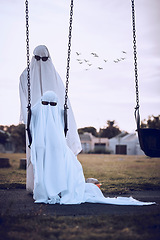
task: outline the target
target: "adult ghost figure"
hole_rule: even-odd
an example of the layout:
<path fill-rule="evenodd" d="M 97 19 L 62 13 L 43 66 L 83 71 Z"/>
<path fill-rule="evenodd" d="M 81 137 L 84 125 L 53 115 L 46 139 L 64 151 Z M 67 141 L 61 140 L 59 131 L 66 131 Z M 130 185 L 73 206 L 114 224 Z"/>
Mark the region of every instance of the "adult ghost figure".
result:
<path fill-rule="evenodd" d="M 52 62 L 51 57 L 48 50 L 46 46 L 40 45 L 35 48 L 33 52 L 33 56 L 31 60 L 30 67 L 30 77 L 31 99 L 31 107 L 39 100 L 43 93 L 50 90 L 54 91 L 57 95 L 59 100 L 59 104 L 62 109 L 64 105 L 65 93 L 65 88 L 63 83 Z M 76 155 L 82 150 L 80 141 L 74 116 L 71 105 L 68 98 L 68 129 L 66 140 L 69 147 L 73 152 Z M 20 94 L 21 108 L 20 121 L 27 124 L 27 112 L 28 98 L 27 75 L 27 69 L 25 69 L 20 77 L 19 90 Z M 28 147 L 28 140 L 26 134 L 26 144 L 27 166 L 27 176 L 26 187 L 28 191 L 33 191 L 33 167 L 30 158 L 30 150 Z"/>
<path fill-rule="evenodd" d="M 63 111 L 59 105 L 58 96 L 52 91 L 47 91 L 41 98 L 39 102 L 32 107 L 31 130 L 32 135 L 31 158 L 34 170 L 34 186 L 33 197 L 36 203 L 65 204 L 78 204 L 86 202 L 111 204 L 122 205 L 149 205 L 154 203 L 139 202 L 131 197 L 105 198 L 98 186 L 92 183 L 85 183 L 85 180 L 82 167 L 76 156 L 73 153 L 66 143 L 64 132 Z"/>

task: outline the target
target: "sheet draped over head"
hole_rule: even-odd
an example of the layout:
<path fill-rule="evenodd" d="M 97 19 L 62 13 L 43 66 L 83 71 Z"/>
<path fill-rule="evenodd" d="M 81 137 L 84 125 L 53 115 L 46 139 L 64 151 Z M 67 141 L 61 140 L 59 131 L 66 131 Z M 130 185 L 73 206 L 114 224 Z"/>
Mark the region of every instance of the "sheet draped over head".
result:
<path fill-rule="evenodd" d="M 52 62 L 51 57 L 48 50 L 46 46 L 41 45 L 36 47 L 33 53 L 34 55 L 31 60 L 30 67 L 30 79 L 31 87 L 30 85 L 31 95 L 31 106 L 34 106 L 36 103 L 46 91 L 50 91 L 50 90 L 54 91 L 57 95 L 59 100 L 59 104 L 63 109 L 65 98 L 65 88 L 63 83 Z M 69 99 L 68 100 L 68 130 L 66 138 L 67 144 L 76 156 L 82 149 L 81 144 L 77 130 L 77 128 L 74 116 L 71 105 Z M 26 68 L 20 76 L 19 91 L 20 95 L 21 107 L 20 121 L 27 123 L 27 113 L 28 97 L 27 74 L 27 70 Z M 26 134 L 26 146 L 27 166 L 27 170 L 26 189 L 31 192 L 33 191 L 33 167 L 30 160 L 30 150 L 28 147 L 28 137 Z"/>
<path fill-rule="evenodd" d="M 101 203 L 123 205 L 148 205 L 154 203 L 146 203 L 135 200 L 132 197 L 128 198 L 105 198 L 99 188 L 94 183 L 85 183 L 85 180 L 82 167 L 80 163 L 69 147 L 67 146 L 64 134 L 63 111 L 60 106 L 58 96 L 52 91 L 46 91 L 41 98 L 39 102 L 32 107 L 32 111 L 31 128 L 33 140 L 31 147 L 31 159 L 34 170 L 34 198 L 36 203 L 40 203 L 40 202 L 53 204 L 57 203 L 62 204 L 78 204 L 86 202 L 97 203 Z"/>
<path fill-rule="evenodd" d="M 31 96 L 31 105 L 33 106 L 40 98 L 46 91 L 54 91 L 57 95 L 59 100 L 59 104 L 62 108 L 64 107 L 65 93 L 65 88 L 63 83 L 52 62 L 51 57 L 48 50 L 46 46 L 41 45 L 36 47 L 33 53 L 34 55 L 31 60 L 30 68 Z M 68 99 L 68 130 L 66 139 L 68 145 L 76 156 L 82 149 L 80 141 L 74 116 L 71 105 Z M 27 76 L 27 72 L 26 68 L 22 74 L 21 73 L 20 79 L 20 83 L 19 87 L 20 91 L 21 107 L 21 113 L 20 120 L 27 124 L 27 108 L 28 100 L 27 102 L 28 97 Z M 39 55 L 40 59 L 34 58 Z M 42 60 L 46 57 L 49 59 Z"/>

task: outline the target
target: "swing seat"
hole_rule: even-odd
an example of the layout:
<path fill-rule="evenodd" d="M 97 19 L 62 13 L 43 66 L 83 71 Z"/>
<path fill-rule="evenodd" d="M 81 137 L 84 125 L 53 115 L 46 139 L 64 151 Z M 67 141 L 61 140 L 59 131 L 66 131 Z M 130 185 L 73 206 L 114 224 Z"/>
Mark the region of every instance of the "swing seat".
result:
<path fill-rule="evenodd" d="M 160 157 L 160 129 L 143 128 L 139 128 L 137 129 L 139 141 L 141 149 L 142 149 L 147 156 L 152 157 Z"/>
<path fill-rule="evenodd" d="M 135 79 L 136 97 L 136 104 L 137 102 L 135 109 L 135 117 L 137 125 L 137 129 L 140 146 L 141 148 L 147 156 L 152 157 L 160 157 L 160 129 L 145 128 L 141 128 L 140 125 L 139 102 L 139 96 L 138 77 L 137 58 L 136 36 L 135 21 L 135 11 L 134 0 L 132 0 L 132 17 L 133 35 L 133 40 L 134 58 L 134 65 Z"/>

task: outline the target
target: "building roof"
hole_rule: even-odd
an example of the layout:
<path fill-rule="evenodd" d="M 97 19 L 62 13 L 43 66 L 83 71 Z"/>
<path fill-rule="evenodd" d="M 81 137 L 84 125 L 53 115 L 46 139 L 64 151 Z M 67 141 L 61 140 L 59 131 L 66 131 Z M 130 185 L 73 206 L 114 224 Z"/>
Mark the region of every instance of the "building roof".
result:
<path fill-rule="evenodd" d="M 123 135 L 122 133 L 113 138 L 112 138 L 108 141 L 113 142 L 122 142 L 120 143 L 125 142 L 138 142 L 138 138 L 136 134 L 137 133 L 127 133 L 125 131 Z"/>
<path fill-rule="evenodd" d="M 0 130 L 1 133 L 5 134 L 6 133 L 2 130 Z"/>
<path fill-rule="evenodd" d="M 135 138 L 137 139 L 136 133 L 130 133 L 123 137 L 123 140 L 131 141 L 136 139 Z"/>
<path fill-rule="evenodd" d="M 92 134 L 90 133 L 86 133 L 82 134 L 79 134 L 80 140 L 83 141 L 91 141 L 92 139 Z"/>
<path fill-rule="evenodd" d="M 125 137 L 127 134 L 128 136 L 128 133 L 124 131 L 121 132 L 121 133 L 110 139 L 111 140 L 117 140 L 117 139 Z"/>

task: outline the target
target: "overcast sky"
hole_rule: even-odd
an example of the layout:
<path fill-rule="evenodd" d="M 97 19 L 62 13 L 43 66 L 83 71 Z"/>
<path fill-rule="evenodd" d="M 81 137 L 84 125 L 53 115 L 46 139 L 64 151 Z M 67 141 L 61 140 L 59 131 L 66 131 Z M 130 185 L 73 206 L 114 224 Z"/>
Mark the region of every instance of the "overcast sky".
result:
<path fill-rule="evenodd" d="M 135 88 L 134 77 L 132 35 L 131 10 L 131 0 L 74 0 L 74 6 L 72 39 L 71 62 L 69 90 L 69 95 L 75 116 L 78 128 L 88 126 L 92 126 L 98 128 L 106 126 L 106 120 L 115 120 L 120 129 L 131 132 L 136 129 L 134 117 L 135 97 Z M 0 0 L 0 26 L 1 31 L 0 46 L 0 121 L 0 125 L 19 124 L 20 105 L 19 94 L 19 77 L 26 66 L 25 17 L 25 1 L 19 0 Z M 141 119 L 147 118 L 152 114 L 156 116 L 160 114 L 160 4 L 160 0 L 135 0 L 136 14 L 137 43 L 138 59 L 138 68 L 140 95 L 140 106 Z M 29 4 L 30 55 L 32 56 L 33 51 L 36 46 L 43 44 L 47 46 L 51 55 L 52 60 L 63 81 L 65 82 L 69 22 L 70 0 L 31 0 Z M 92 53 L 96 53 L 99 57 L 95 57 Z M 76 51 L 81 55 L 77 56 Z"/>

